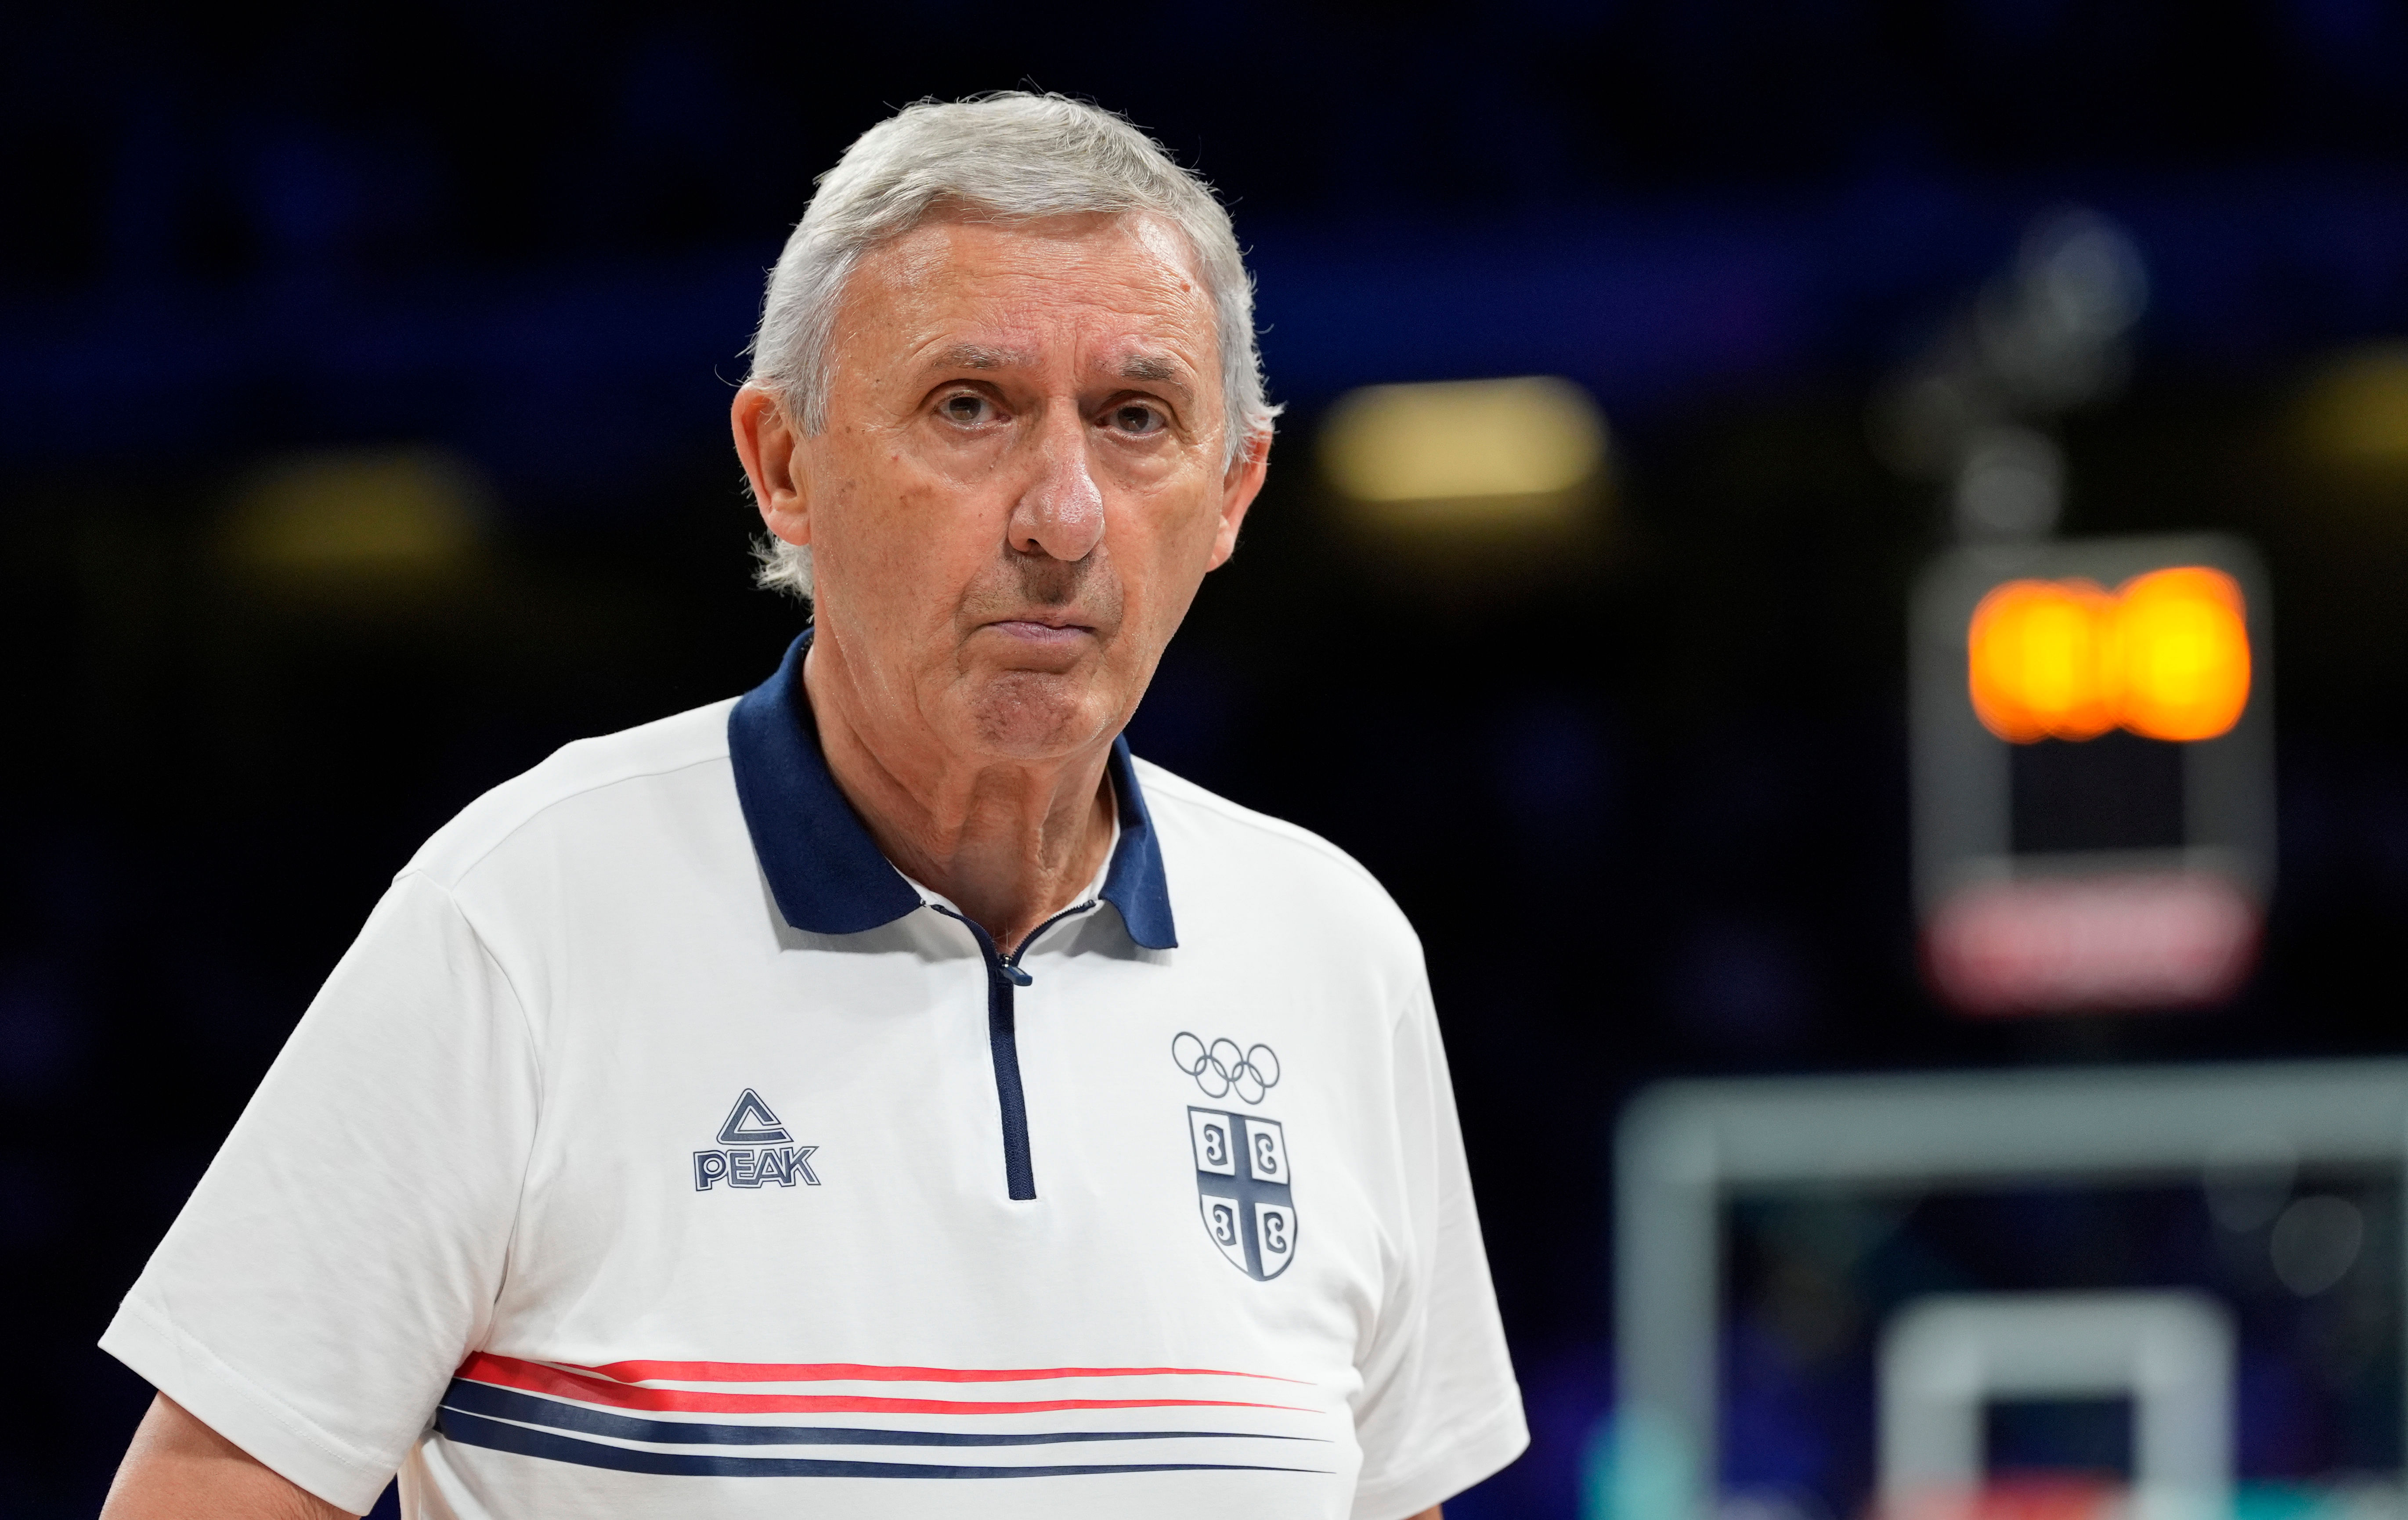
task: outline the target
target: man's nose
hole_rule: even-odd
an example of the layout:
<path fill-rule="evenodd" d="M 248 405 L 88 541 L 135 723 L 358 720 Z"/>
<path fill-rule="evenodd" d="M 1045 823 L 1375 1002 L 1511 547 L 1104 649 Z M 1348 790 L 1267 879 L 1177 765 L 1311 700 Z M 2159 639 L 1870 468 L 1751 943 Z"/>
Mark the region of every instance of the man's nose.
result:
<path fill-rule="evenodd" d="M 1037 472 L 1014 506 L 1008 529 L 1011 548 L 1022 553 L 1041 553 L 1056 560 L 1074 562 L 1085 559 L 1101 541 L 1105 528 L 1104 500 L 1091 467 L 1087 422 L 1074 409 L 1065 408 L 1066 415 L 1051 419 L 1035 444 L 1039 458 Z"/>

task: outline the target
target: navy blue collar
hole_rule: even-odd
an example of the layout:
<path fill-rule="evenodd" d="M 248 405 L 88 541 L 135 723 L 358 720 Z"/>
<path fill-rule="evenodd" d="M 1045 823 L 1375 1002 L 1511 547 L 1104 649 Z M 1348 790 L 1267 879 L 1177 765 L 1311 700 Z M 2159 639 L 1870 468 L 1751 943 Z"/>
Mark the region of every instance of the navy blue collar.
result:
<path fill-rule="evenodd" d="M 812 632 L 807 629 L 791 646 L 774 676 L 740 699 L 730 714 L 728 732 L 735 783 L 755 853 L 782 916 L 795 929 L 824 934 L 856 933 L 893 922 L 923 905 L 920 895 L 881 852 L 827 770 L 801 673 Z M 1125 738 L 1115 738 L 1108 764 L 1119 812 L 1120 833 L 1100 896 L 1118 910 L 1133 941 L 1148 949 L 1168 949 L 1178 944 L 1159 847 Z"/>

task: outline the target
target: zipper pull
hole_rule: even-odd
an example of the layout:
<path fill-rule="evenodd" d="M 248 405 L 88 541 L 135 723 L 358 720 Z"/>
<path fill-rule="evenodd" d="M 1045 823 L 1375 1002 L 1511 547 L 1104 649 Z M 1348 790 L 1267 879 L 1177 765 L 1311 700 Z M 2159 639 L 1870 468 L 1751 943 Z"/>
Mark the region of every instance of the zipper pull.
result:
<path fill-rule="evenodd" d="M 1025 987 L 1033 985 L 1033 977 L 1013 962 L 1000 960 L 996 963 L 1002 974 L 1016 987 Z"/>

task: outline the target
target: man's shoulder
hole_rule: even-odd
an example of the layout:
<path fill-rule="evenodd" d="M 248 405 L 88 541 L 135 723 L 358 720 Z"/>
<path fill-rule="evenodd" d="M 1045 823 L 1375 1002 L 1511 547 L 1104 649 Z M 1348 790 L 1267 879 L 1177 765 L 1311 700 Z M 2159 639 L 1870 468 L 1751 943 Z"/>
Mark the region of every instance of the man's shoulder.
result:
<path fill-rule="evenodd" d="M 534 824 L 565 809 L 645 808 L 655 801 L 647 783 L 665 783 L 714 768 L 723 773 L 728 768 L 727 717 L 737 699 L 731 698 L 616 732 L 570 742 L 533 767 L 477 798 L 424 843 L 408 866 L 452 886 Z"/>
<path fill-rule="evenodd" d="M 1276 882 L 1289 885 L 1325 914 L 1338 913 L 1382 930 L 1413 936 L 1405 916 L 1374 875 L 1341 848 L 1305 828 L 1241 805 L 1140 758 L 1136 760 L 1137 774 L 1157 829 L 1165 835 L 1167 854 L 1178 852 L 1181 844 L 1200 849 L 1205 860 L 1171 859 L 1173 901 L 1178 902 L 1180 874 L 1199 864 L 1225 881 L 1258 888 Z"/>

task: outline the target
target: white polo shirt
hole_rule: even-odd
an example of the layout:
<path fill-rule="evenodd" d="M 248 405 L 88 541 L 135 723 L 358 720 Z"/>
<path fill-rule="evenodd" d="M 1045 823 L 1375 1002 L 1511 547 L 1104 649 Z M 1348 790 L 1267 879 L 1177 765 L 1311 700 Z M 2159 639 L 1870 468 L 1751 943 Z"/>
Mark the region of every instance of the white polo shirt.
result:
<path fill-rule="evenodd" d="M 884 860 L 826 773 L 800 683 L 806 633 L 770 681 L 746 697 L 566 748 L 472 804 L 418 852 L 336 969 L 101 1342 L 103 1346 L 243 1449 L 337 1506 L 362 1512 L 398 1470 L 408 1515 L 464 1519 L 695 1516 L 1406 1517 L 1511 1461 L 1527 1439 L 1498 1320 L 1417 939 L 1381 888 L 1336 848 L 1113 751 L 1119 832 L 1098 888 L 1010 958 Z"/>

